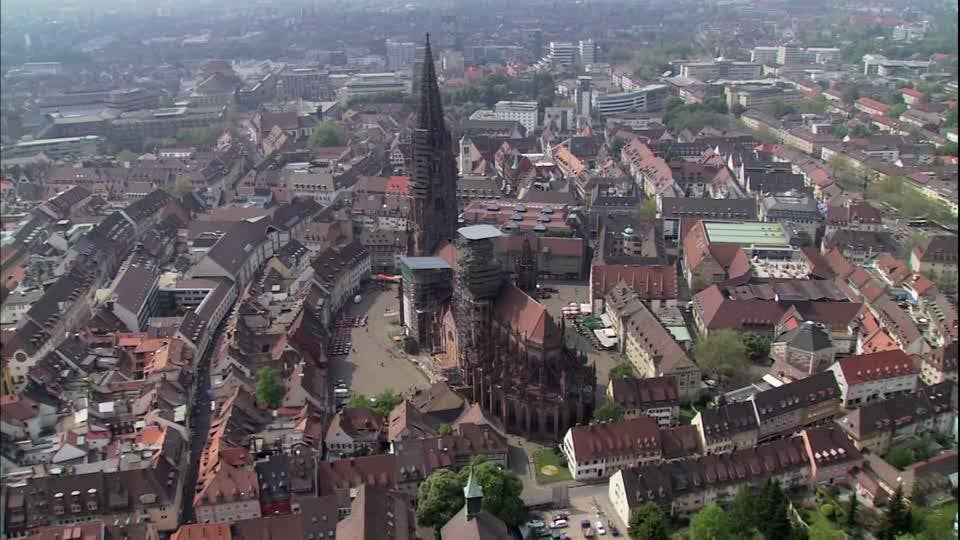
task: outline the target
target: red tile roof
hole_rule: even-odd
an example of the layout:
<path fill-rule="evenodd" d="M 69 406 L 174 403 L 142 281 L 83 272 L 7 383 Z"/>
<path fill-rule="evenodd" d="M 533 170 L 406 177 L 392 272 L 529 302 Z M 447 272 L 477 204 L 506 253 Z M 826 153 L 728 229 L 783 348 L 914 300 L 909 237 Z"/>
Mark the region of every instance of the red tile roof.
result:
<path fill-rule="evenodd" d="M 863 106 L 871 108 L 877 110 L 881 112 L 886 112 L 890 107 L 890 105 L 868 97 L 862 97 L 857 99 L 857 103 Z"/>
<path fill-rule="evenodd" d="M 580 426 L 573 427 L 570 431 L 575 458 L 580 463 L 594 459 L 625 455 L 635 455 L 641 452 L 658 452 L 661 447 L 660 433 L 658 427 L 657 421 L 651 417 L 642 416 L 634 419 L 600 425 Z"/>
<path fill-rule="evenodd" d="M 678 281 L 676 269 L 672 266 L 620 265 L 593 265 L 591 272 L 591 290 L 594 299 L 603 298 L 622 280 L 636 292 L 642 300 L 667 300 L 676 299 L 678 295 Z"/>
<path fill-rule="evenodd" d="M 501 292 L 496 301 L 494 309 L 497 319 L 520 332 L 526 339 L 535 343 L 547 345 L 554 344 L 560 337 L 558 328 L 544 306 L 532 298 L 520 289 L 511 284 L 502 288 Z"/>
<path fill-rule="evenodd" d="M 900 91 L 902 94 L 910 96 L 918 99 L 923 97 L 924 95 L 923 93 L 917 90 L 910 88 L 901 88 Z"/>
<path fill-rule="evenodd" d="M 848 357 L 838 360 L 838 367 L 848 385 L 860 384 L 871 381 L 917 374 L 918 370 L 908 355 L 901 350 L 893 350 Z"/>

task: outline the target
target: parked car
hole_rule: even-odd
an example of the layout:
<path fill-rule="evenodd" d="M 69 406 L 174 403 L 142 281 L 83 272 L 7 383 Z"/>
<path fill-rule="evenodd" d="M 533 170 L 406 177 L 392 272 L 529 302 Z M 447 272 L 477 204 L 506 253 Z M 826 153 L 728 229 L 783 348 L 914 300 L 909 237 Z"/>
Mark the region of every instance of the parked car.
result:
<path fill-rule="evenodd" d="M 610 534 L 614 537 L 618 537 L 620 536 L 620 532 L 618 528 L 611 522 L 608 522 L 608 527 Z"/>
<path fill-rule="evenodd" d="M 542 520 L 538 519 L 533 519 L 527 522 L 527 527 L 531 529 L 539 529 L 545 527 L 545 523 Z"/>
<path fill-rule="evenodd" d="M 564 528 L 568 527 L 568 523 L 566 519 L 556 519 L 558 520 L 554 520 L 550 527 L 554 529 Z"/>
<path fill-rule="evenodd" d="M 606 530 L 602 522 L 603 521 L 598 520 L 596 523 L 596 530 L 599 535 L 604 535 L 606 534 Z"/>

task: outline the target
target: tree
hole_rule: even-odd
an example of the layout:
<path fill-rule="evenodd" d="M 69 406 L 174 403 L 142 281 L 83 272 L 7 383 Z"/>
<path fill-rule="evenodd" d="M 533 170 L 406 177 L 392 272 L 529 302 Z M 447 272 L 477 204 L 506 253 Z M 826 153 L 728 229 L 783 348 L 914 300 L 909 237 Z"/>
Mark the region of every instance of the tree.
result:
<path fill-rule="evenodd" d="M 907 105 L 903 103 L 899 103 L 890 107 L 885 113 L 887 117 L 894 118 L 899 118 L 907 109 Z"/>
<path fill-rule="evenodd" d="M 766 504 L 769 511 L 761 514 L 764 518 L 761 529 L 765 538 L 771 539 L 776 538 L 790 538 L 792 526 L 788 514 L 788 500 L 780 487 L 779 482 L 773 481 Z"/>
<path fill-rule="evenodd" d="M 879 524 L 878 537 L 885 540 L 894 538 L 899 534 L 909 532 L 912 525 L 912 513 L 904 501 L 902 484 L 898 484 L 897 488 L 884 513 L 880 520 Z"/>
<path fill-rule="evenodd" d="M 742 115 L 747 109 L 739 102 L 734 104 L 730 110 L 731 114 L 738 117 Z"/>
<path fill-rule="evenodd" d="M 949 141 L 944 144 L 936 148 L 936 154 L 939 156 L 951 156 L 958 157 L 958 147 L 957 143 L 951 142 Z"/>
<path fill-rule="evenodd" d="M 660 506 L 652 502 L 648 502 L 634 511 L 629 520 L 628 529 L 629 536 L 634 540 L 667 540 L 669 537 L 669 533 L 665 514 Z"/>
<path fill-rule="evenodd" d="M 859 88 L 855 85 L 850 85 L 844 89 L 842 93 L 841 98 L 844 103 L 848 105 L 852 105 L 860 96 Z"/>
<path fill-rule="evenodd" d="M 695 514 L 690 523 L 690 540 L 721 540 L 734 539 L 739 537 L 738 533 L 742 524 L 738 524 L 733 520 L 731 515 L 726 512 L 719 506 L 714 503 L 705 507 Z"/>
<path fill-rule="evenodd" d="M 483 492 L 483 509 L 496 516 L 511 529 L 518 526 L 526 518 L 527 512 L 525 505 L 520 497 L 523 487 L 521 480 L 512 472 L 502 469 L 495 463 L 487 460 L 484 456 L 475 456 L 469 466 L 460 471 L 459 476 L 461 487 L 465 485 L 472 469 Z"/>
<path fill-rule="evenodd" d="M 858 506 L 859 502 L 855 492 L 851 494 L 846 506 L 845 527 L 848 531 L 856 528 L 858 524 Z"/>
<path fill-rule="evenodd" d="M 867 137 L 871 135 L 871 131 L 870 127 L 864 124 L 857 124 L 850 132 L 850 136 L 856 138 L 862 138 Z"/>
<path fill-rule="evenodd" d="M 458 513 L 465 503 L 463 493 L 463 484 L 455 473 L 448 469 L 438 469 L 427 477 L 419 486 L 416 516 L 419 525 L 439 529 Z"/>
<path fill-rule="evenodd" d="M 767 338 L 752 332 L 742 333 L 741 340 L 745 347 L 748 357 L 754 361 L 768 357 L 770 352 L 770 340 Z"/>
<path fill-rule="evenodd" d="M 255 393 L 258 401 L 269 408 L 274 409 L 279 407 L 285 393 L 284 385 L 275 369 L 268 367 L 263 367 L 257 371 L 257 380 Z"/>
<path fill-rule="evenodd" d="M 888 452 L 884 459 L 891 465 L 901 470 L 905 468 L 916 461 L 916 456 L 914 450 L 911 448 L 896 448 Z"/>
<path fill-rule="evenodd" d="M 735 331 L 725 329 L 712 331 L 709 335 L 699 341 L 694 348 L 694 357 L 701 370 L 714 376 L 719 381 L 740 375 L 748 366 L 748 357 L 746 347 Z"/>
<path fill-rule="evenodd" d="M 624 139 L 616 136 L 610 144 L 611 153 L 618 159 L 619 159 L 622 151 L 626 143 Z"/>
<path fill-rule="evenodd" d="M 359 393 L 351 395 L 347 403 L 347 407 L 354 408 L 368 408 L 383 417 L 388 417 L 392 410 L 403 401 L 403 398 L 390 388 L 388 388 L 371 398 Z"/>
<path fill-rule="evenodd" d="M 314 128 L 308 141 L 308 148 L 330 147 L 341 146 L 345 145 L 346 138 L 341 128 L 335 124 L 327 123 L 318 125 Z"/>
<path fill-rule="evenodd" d="M 838 124 L 833 127 L 832 131 L 833 135 L 840 139 L 844 139 L 848 134 L 848 130 L 845 124 Z"/>
<path fill-rule="evenodd" d="M 954 105 L 948 112 L 945 119 L 945 127 L 958 127 L 958 108 Z"/>
<path fill-rule="evenodd" d="M 656 218 L 659 211 L 656 199 L 650 198 L 638 205 L 635 211 L 636 217 L 639 219 L 652 219 Z"/>
<path fill-rule="evenodd" d="M 611 64 L 624 64 L 629 62 L 633 58 L 633 53 L 627 48 L 619 46 L 613 46 L 607 53 L 607 61 Z"/>
<path fill-rule="evenodd" d="M 745 530 L 751 529 L 757 525 L 756 514 L 756 509 L 757 499 L 750 486 L 744 485 L 738 491 L 730 510 L 730 514 L 732 521 Z"/>
<path fill-rule="evenodd" d="M 612 402 L 609 402 L 604 405 L 595 409 L 593 413 L 593 420 L 597 422 L 618 421 L 623 419 L 624 413 L 622 409 Z"/>
<path fill-rule="evenodd" d="M 191 191 L 193 187 L 192 183 L 187 178 L 181 178 L 172 185 L 165 186 L 163 189 L 169 193 L 172 197 L 178 198 Z"/>
<path fill-rule="evenodd" d="M 778 136 L 774 133 L 771 129 L 764 125 L 755 130 L 754 134 L 757 140 L 765 144 L 775 144 L 779 142 Z"/>
<path fill-rule="evenodd" d="M 634 369 L 632 364 L 628 362 L 623 362 L 611 369 L 609 373 L 609 377 L 611 380 L 616 379 L 624 379 L 631 378 L 635 374 Z"/>
<path fill-rule="evenodd" d="M 437 434 L 441 436 L 448 436 L 453 434 L 453 430 L 450 424 L 446 423 L 443 423 L 438 426 Z"/>

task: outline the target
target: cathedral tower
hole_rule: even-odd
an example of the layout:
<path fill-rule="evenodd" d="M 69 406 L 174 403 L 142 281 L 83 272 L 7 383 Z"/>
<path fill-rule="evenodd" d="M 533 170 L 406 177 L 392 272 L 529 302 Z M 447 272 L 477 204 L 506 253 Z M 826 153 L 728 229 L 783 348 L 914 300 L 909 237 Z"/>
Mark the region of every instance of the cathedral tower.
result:
<path fill-rule="evenodd" d="M 441 240 L 453 241 L 457 227 L 458 207 L 456 196 L 457 171 L 453 153 L 451 136 L 445 125 L 440 93 L 428 33 L 425 45 L 423 71 L 420 79 L 419 104 L 417 126 L 413 135 L 412 156 L 413 160 L 412 175 L 412 190 L 413 194 L 412 215 L 413 229 L 408 256 L 432 256 Z"/>

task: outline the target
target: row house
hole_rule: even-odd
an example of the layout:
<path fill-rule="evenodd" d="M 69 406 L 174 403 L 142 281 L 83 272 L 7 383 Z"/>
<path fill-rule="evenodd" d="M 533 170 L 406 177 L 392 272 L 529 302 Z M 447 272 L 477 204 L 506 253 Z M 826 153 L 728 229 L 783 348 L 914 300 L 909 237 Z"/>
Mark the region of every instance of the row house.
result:
<path fill-rule="evenodd" d="M 706 408 L 698 412 L 692 420 L 691 425 L 696 426 L 705 455 L 724 454 L 756 446 L 758 438 L 758 424 L 753 402 L 746 401 L 723 405 L 716 408 Z"/>
<path fill-rule="evenodd" d="M 958 343 L 956 341 L 939 346 L 933 349 L 928 353 L 919 357 L 920 373 L 921 380 L 926 384 L 932 385 L 948 381 L 957 382 L 958 378 Z"/>
<path fill-rule="evenodd" d="M 662 428 L 674 426 L 679 423 L 679 414 L 680 402 L 676 379 L 672 377 L 630 378 L 617 378 L 611 379 L 607 388 L 607 399 L 622 410 L 626 419 L 630 419 L 642 416 L 647 416 L 656 419 L 658 426 Z"/>
<path fill-rule="evenodd" d="M 643 302 L 635 302 L 636 310 L 626 318 L 621 318 L 624 348 L 627 357 L 643 378 L 671 376 L 676 380 L 680 400 L 686 403 L 696 401 L 700 394 L 701 372 L 682 347 Z"/>
<path fill-rule="evenodd" d="M 827 422 L 839 412 L 841 407 L 841 394 L 834 373 L 828 370 L 797 381 L 757 393 L 752 398 L 759 426 L 758 440 L 765 440 L 779 436 L 792 434 L 805 427 Z"/>
<path fill-rule="evenodd" d="M 850 411 L 836 420 L 837 425 L 852 439 L 857 448 L 879 455 L 885 455 L 893 445 L 903 442 L 926 433 L 939 433 L 948 437 L 952 432 L 956 412 L 952 405 L 957 389 L 956 383 L 948 382 L 928 386 L 923 384 L 913 394 L 899 394 L 886 399 L 873 401 Z"/>
<path fill-rule="evenodd" d="M 565 435 L 561 446 L 573 479 L 578 480 L 606 478 L 621 468 L 634 467 L 646 463 L 655 463 L 661 460 L 661 446 L 660 431 L 656 420 L 650 417 L 642 416 L 633 419 L 599 425 L 577 426 L 570 428 Z"/>
<path fill-rule="evenodd" d="M 909 356 L 901 350 L 891 350 L 876 353 L 853 356 L 838 360 L 829 370 L 835 375 L 841 395 L 842 405 L 846 408 L 854 408 L 877 399 L 882 399 L 896 395 L 913 393 L 917 389 L 918 370 Z"/>
<path fill-rule="evenodd" d="M 384 439 L 384 428 L 381 417 L 370 409 L 362 408 L 344 408 L 333 417 L 326 432 L 325 445 L 327 449 L 327 459 L 332 461 L 362 452 L 377 453 Z"/>
<path fill-rule="evenodd" d="M 727 454 L 706 456 L 696 459 L 682 461 L 653 463 L 619 470 L 610 479 L 608 486 L 608 497 L 614 511 L 623 523 L 628 523 L 634 510 L 647 503 L 659 504 L 668 515 L 690 516 L 709 504 L 727 504 L 733 500 L 738 490 L 744 486 L 758 487 L 769 478 L 777 479 L 785 489 L 807 485 L 811 479 L 810 462 L 804 444 L 800 436 L 764 444 Z"/>

